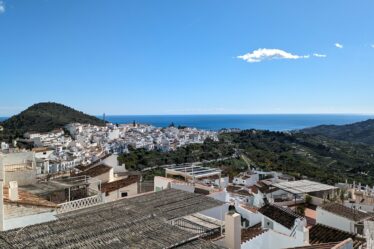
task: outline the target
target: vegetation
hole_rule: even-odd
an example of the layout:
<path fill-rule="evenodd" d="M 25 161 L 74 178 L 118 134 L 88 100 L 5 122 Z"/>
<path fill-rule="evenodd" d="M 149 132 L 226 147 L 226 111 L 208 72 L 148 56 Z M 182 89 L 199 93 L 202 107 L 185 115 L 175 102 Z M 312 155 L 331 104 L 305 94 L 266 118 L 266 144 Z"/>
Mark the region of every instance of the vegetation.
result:
<path fill-rule="evenodd" d="M 290 174 L 298 179 L 307 178 L 331 184 L 347 179 L 365 184 L 374 184 L 374 146 L 362 144 L 355 144 L 331 139 L 320 136 L 301 133 L 291 133 L 249 130 L 240 132 L 221 134 L 218 143 L 209 140 L 202 144 L 195 144 L 169 152 L 137 150 L 132 149 L 130 154 L 124 154 L 119 157 L 120 163 L 125 163 L 128 168 L 137 170 L 158 165 L 201 161 L 214 159 L 233 155 L 236 151 L 248 158 L 255 167 L 270 171 L 275 170 Z M 246 169 L 246 162 L 238 158 L 233 158 L 228 160 L 205 163 L 206 166 L 219 167 L 227 174 L 231 176 Z"/>
<path fill-rule="evenodd" d="M 374 118 L 369 120 L 355 123 L 347 125 L 323 125 L 305 129 L 302 130 L 303 133 L 317 135 L 323 135 L 323 136 L 335 139 L 340 140 L 358 143 L 364 143 L 374 145 Z"/>
<path fill-rule="evenodd" d="M 306 195 L 305 197 L 305 201 L 306 205 L 310 205 L 312 201 L 312 197 L 310 195 Z"/>
<path fill-rule="evenodd" d="M 179 148 L 175 151 L 169 152 L 164 153 L 159 151 L 148 151 L 144 149 L 136 149 L 130 148 L 130 153 L 121 155 L 117 158 L 120 164 L 125 164 L 127 169 L 136 170 L 141 170 L 145 168 L 163 165 L 172 164 L 176 164 L 196 162 L 206 160 L 211 160 L 216 159 L 222 157 L 232 156 L 234 152 L 233 147 L 224 143 L 219 143 L 208 139 L 202 144 L 192 144 L 188 146 Z"/>
<path fill-rule="evenodd" d="M 154 169 L 147 171 L 143 174 L 143 181 L 151 181 L 153 182 L 154 177 L 157 176 L 165 176 L 165 170 L 161 168 L 158 168 Z"/>
<path fill-rule="evenodd" d="M 232 158 L 227 160 L 214 162 L 206 163 L 203 164 L 203 166 L 208 167 L 220 168 L 222 170 L 222 174 L 225 175 L 229 176 L 231 178 L 237 175 L 241 172 L 247 171 L 248 167 L 248 166 L 245 161 L 240 158 Z"/>
<path fill-rule="evenodd" d="M 298 179 L 308 178 L 331 184 L 347 179 L 365 184 L 374 184 L 374 120 L 367 121 L 343 126 L 321 126 L 304 130 L 294 133 L 251 130 L 221 134 L 219 141 L 206 140 L 203 144 L 193 144 L 183 147 L 171 152 L 151 151 L 130 149 L 131 153 L 120 155 L 118 159 L 121 164 L 125 162 L 127 169 L 136 170 L 168 164 L 177 164 L 201 161 L 206 166 L 221 168 L 225 174 L 232 176 L 247 169 L 248 165 L 270 171 L 275 170 L 290 174 Z M 47 132 L 73 122 L 88 123 L 95 125 L 105 125 L 104 121 L 57 103 L 40 103 L 32 106 L 19 114 L 14 116 L 0 124 L 4 129 L 0 134 L 0 141 L 10 141 L 15 138 L 22 137 L 24 133 L 29 131 L 42 132 Z M 154 169 L 149 176 L 163 174 L 160 170 Z M 214 160 L 218 158 L 223 158 L 226 160 Z"/>
<path fill-rule="evenodd" d="M 301 205 L 296 206 L 296 208 L 295 212 L 300 215 L 303 216 L 305 215 L 305 207 L 302 203 Z"/>
<path fill-rule="evenodd" d="M 33 132 L 48 132 L 57 128 L 61 128 L 66 124 L 75 122 L 84 123 L 89 123 L 93 125 L 104 125 L 105 122 L 93 116 L 88 115 L 61 104 L 48 102 L 46 103 L 41 103 L 35 104 L 22 112 L 4 121 L 0 124 L 5 129 L 0 134 L 0 141 L 10 141 L 15 138 L 22 137 L 24 133 L 32 131 Z"/>
<path fill-rule="evenodd" d="M 300 179 L 304 176 L 323 182 L 332 184 L 338 181 L 343 181 L 347 178 L 349 179 L 367 183 L 374 183 L 374 147 L 369 145 L 357 144 L 325 138 L 325 137 L 300 133 L 290 133 L 250 130 L 237 133 L 229 133 L 222 136 L 221 141 L 231 143 L 235 145 L 249 158 L 259 167 L 266 170 L 273 170 L 285 172 Z"/>

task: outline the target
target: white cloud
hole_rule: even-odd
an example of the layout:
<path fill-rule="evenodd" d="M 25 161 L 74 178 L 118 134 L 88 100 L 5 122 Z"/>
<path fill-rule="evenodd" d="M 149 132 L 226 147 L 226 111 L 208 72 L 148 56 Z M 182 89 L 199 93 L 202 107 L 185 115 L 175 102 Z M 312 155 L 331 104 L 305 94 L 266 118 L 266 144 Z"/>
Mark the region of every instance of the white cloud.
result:
<path fill-rule="evenodd" d="M 340 49 L 344 48 L 343 47 L 343 45 L 339 43 L 335 43 L 335 47 L 339 48 Z"/>
<path fill-rule="evenodd" d="M 283 50 L 278 49 L 274 49 L 260 48 L 249 53 L 242 55 L 236 57 L 239 59 L 241 59 L 251 63 L 265 61 L 263 60 L 284 59 L 299 59 L 308 58 L 311 56 L 307 55 L 298 55 L 292 54 Z"/>
<path fill-rule="evenodd" d="M 1 14 L 5 12 L 5 5 L 3 1 L 0 1 L 0 14 Z"/>
<path fill-rule="evenodd" d="M 313 56 L 315 57 L 324 58 L 328 56 L 324 54 L 323 54 L 314 53 Z"/>

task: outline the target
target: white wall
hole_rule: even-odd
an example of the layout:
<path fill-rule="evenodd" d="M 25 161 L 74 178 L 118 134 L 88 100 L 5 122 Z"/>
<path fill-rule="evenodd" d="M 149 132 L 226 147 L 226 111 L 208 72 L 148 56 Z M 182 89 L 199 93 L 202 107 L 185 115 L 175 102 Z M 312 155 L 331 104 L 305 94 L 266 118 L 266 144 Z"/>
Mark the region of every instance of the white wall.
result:
<path fill-rule="evenodd" d="M 296 237 L 290 237 L 286 235 L 281 234 L 272 230 L 269 230 L 264 233 L 246 242 L 245 242 L 241 245 L 241 249 L 252 249 L 256 248 L 261 249 L 279 249 L 296 247 L 308 245 L 299 237 L 295 238 Z"/>
<path fill-rule="evenodd" d="M 155 192 L 158 191 L 165 189 L 170 188 L 181 190 L 193 193 L 195 188 L 193 185 L 186 182 L 184 182 L 176 180 L 169 178 L 162 177 L 158 176 L 155 176 L 154 179 L 154 190 Z"/>
<path fill-rule="evenodd" d="M 195 187 L 192 185 L 185 183 L 181 182 L 183 183 L 171 182 L 170 186 L 171 188 L 180 190 L 192 193 L 194 193 Z"/>
<path fill-rule="evenodd" d="M 249 210 L 246 209 L 238 205 L 239 206 L 235 206 L 237 212 L 241 214 L 243 218 L 246 218 L 249 222 L 249 226 L 251 227 L 257 224 L 261 223 L 262 219 L 262 216 L 258 213 L 254 213 Z"/>
<path fill-rule="evenodd" d="M 332 227 L 341 230 L 351 233 L 355 233 L 354 228 L 354 222 L 349 220 L 349 219 L 343 217 L 327 211 L 319 207 L 317 207 L 316 212 L 316 221 L 317 223 Z"/>
<path fill-rule="evenodd" d="M 219 220 L 224 221 L 225 214 L 229 211 L 228 210 L 229 205 L 230 204 L 226 203 L 221 206 L 216 207 L 200 212 L 200 213 L 205 215 Z M 223 202 L 227 202 L 228 198 L 228 193 L 224 191 L 219 191 L 221 192 L 216 192 L 209 195 L 209 197 L 211 197 L 215 199 Z"/>
<path fill-rule="evenodd" d="M 209 217 L 211 217 L 221 221 L 224 221 L 225 215 L 228 211 L 229 204 L 226 203 L 221 206 L 216 207 L 206 210 L 200 212 L 200 213 Z"/>
<path fill-rule="evenodd" d="M 374 221 L 364 221 L 364 231 L 367 243 L 367 248 L 370 249 L 374 248 Z"/>
<path fill-rule="evenodd" d="M 155 193 L 157 191 L 161 191 L 161 190 L 169 188 L 170 186 L 171 179 L 170 179 L 163 177 L 155 176 L 154 179 L 154 189 Z"/>
<path fill-rule="evenodd" d="M 46 150 L 48 151 L 36 152 L 35 151 L 35 156 L 36 158 L 45 159 L 49 158 L 49 157 L 53 152 L 53 150 Z"/>
<path fill-rule="evenodd" d="M 226 188 L 229 182 L 229 177 L 221 177 L 220 179 L 216 179 L 215 182 L 215 184 L 220 185 L 221 185 L 221 188 Z"/>
<path fill-rule="evenodd" d="M 351 208 L 354 207 L 359 210 L 361 210 L 367 212 L 374 212 L 374 206 L 372 205 L 366 205 L 358 203 L 350 203 L 347 201 L 345 201 L 344 205 L 347 207 Z"/>
<path fill-rule="evenodd" d="M 118 162 L 118 155 L 113 154 L 108 157 L 100 161 L 98 164 L 100 164 L 102 163 L 111 167 L 114 169 L 114 173 L 121 172 L 125 172 L 127 171 L 125 167 L 126 166 L 119 165 Z"/>
<path fill-rule="evenodd" d="M 261 207 L 264 205 L 264 200 L 263 202 L 264 195 L 262 193 L 258 192 L 257 194 L 255 193 L 253 193 L 254 197 L 253 205 L 260 208 Z"/>
<path fill-rule="evenodd" d="M 111 192 L 110 192 L 108 196 L 107 197 L 106 193 L 103 193 L 103 196 L 105 200 L 105 202 L 114 201 L 122 198 L 121 195 L 121 193 L 126 192 L 128 193 L 128 197 L 136 195 L 138 192 L 138 183 L 134 183 L 134 184 L 129 185 Z"/>
<path fill-rule="evenodd" d="M 277 232 L 288 235 L 290 235 L 294 227 L 294 226 L 290 229 L 277 222 L 270 218 L 263 215 L 264 214 L 259 213 L 260 217 L 261 215 L 261 220 L 262 228 L 267 228 L 267 222 L 271 222 L 273 227 L 272 229 Z M 306 224 L 304 219 L 304 221 L 299 225 L 302 226 L 302 224 Z"/>
<path fill-rule="evenodd" d="M 50 221 L 57 220 L 56 216 L 56 212 L 44 212 L 46 213 L 42 213 L 33 215 L 23 216 L 4 220 L 4 230 L 8 230 L 18 228 L 24 227 L 30 225 L 42 223 Z"/>
<path fill-rule="evenodd" d="M 311 202 L 311 204 L 318 206 L 321 206 L 324 202 L 325 201 L 321 198 L 313 196 L 310 197 L 312 197 Z"/>
<path fill-rule="evenodd" d="M 106 182 L 115 180 L 114 179 L 114 177 L 113 168 L 108 171 L 100 175 L 93 177 L 92 178 L 92 179 L 99 180 L 103 183 Z"/>
<path fill-rule="evenodd" d="M 5 174 L 5 178 L 4 185 L 8 185 L 10 181 L 17 181 L 18 185 L 21 186 L 32 184 L 34 184 L 37 182 L 36 177 L 37 170 L 35 169 L 26 170 L 12 171 L 8 171 L 3 174 Z"/>

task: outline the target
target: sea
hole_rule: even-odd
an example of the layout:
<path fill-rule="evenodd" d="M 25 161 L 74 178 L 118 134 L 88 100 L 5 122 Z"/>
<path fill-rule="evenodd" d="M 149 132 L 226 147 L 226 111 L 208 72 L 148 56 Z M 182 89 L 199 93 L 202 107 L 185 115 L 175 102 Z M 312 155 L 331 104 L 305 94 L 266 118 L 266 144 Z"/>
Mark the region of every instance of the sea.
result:
<path fill-rule="evenodd" d="M 105 118 L 107 122 L 122 124 L 134 122 L 148 124 L 158 127 L 166 127 L 173 123 L 176 126 L 185 126 L 216 131 L 225 128 L 252 129 L 256 129 L 276 131 L 282 131 L 299 130 L 304 128 L 322 125 L 340 125 L 353 123 L 370 119 L 374 119 L 374 115 L 362 115 L 340 114 L 254 114 L 232 115 L 226 115 L 223 114 L 219 115 L 107 115 Z M 0 121 L 5 120 L 5 117 L 0 117 Z M 102 118 L 102 116 L 98 116 L 98 118 Z"/>

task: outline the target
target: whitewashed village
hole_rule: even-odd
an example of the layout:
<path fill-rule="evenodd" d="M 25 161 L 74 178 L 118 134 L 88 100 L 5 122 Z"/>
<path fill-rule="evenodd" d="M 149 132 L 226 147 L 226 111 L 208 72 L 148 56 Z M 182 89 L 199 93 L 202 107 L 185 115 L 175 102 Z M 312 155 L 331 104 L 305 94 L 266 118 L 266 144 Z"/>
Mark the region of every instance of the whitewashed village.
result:
<path fill-rule="evenodd" d="M 345 182 L 332 186 L 306 179 L 298 180 L 281 172 L 268 172 L 249 165 L 248 170 L 232 178 L 224 175 L 220 169 L 204 167 L 200 163 L 164 165 L 165 176 L 155 176 L 151 184 L 142 180 L 142 173 L 128 171 L 125 165 L 118 165 L 117 154 L 129 153 L 129 148 L 168 151 L 193 143 L 202 143 L 207 139 L 218 140 L 217 132 L 175 127 L 161 128 L 141 124 L 107 125 L 103 127 L 74 123 L 48 133 L 28 133 L 23 136 L 36 147 L 31 150 L 14 150 L 5 143 L 1 143 L 0 163 L 2 183 L 0 205 L 0 248 L 196 248 L 267 249 L 297 248 L 302 249 L 374 249 L 374 186 L 361 185 L 357 182 Z"/>

